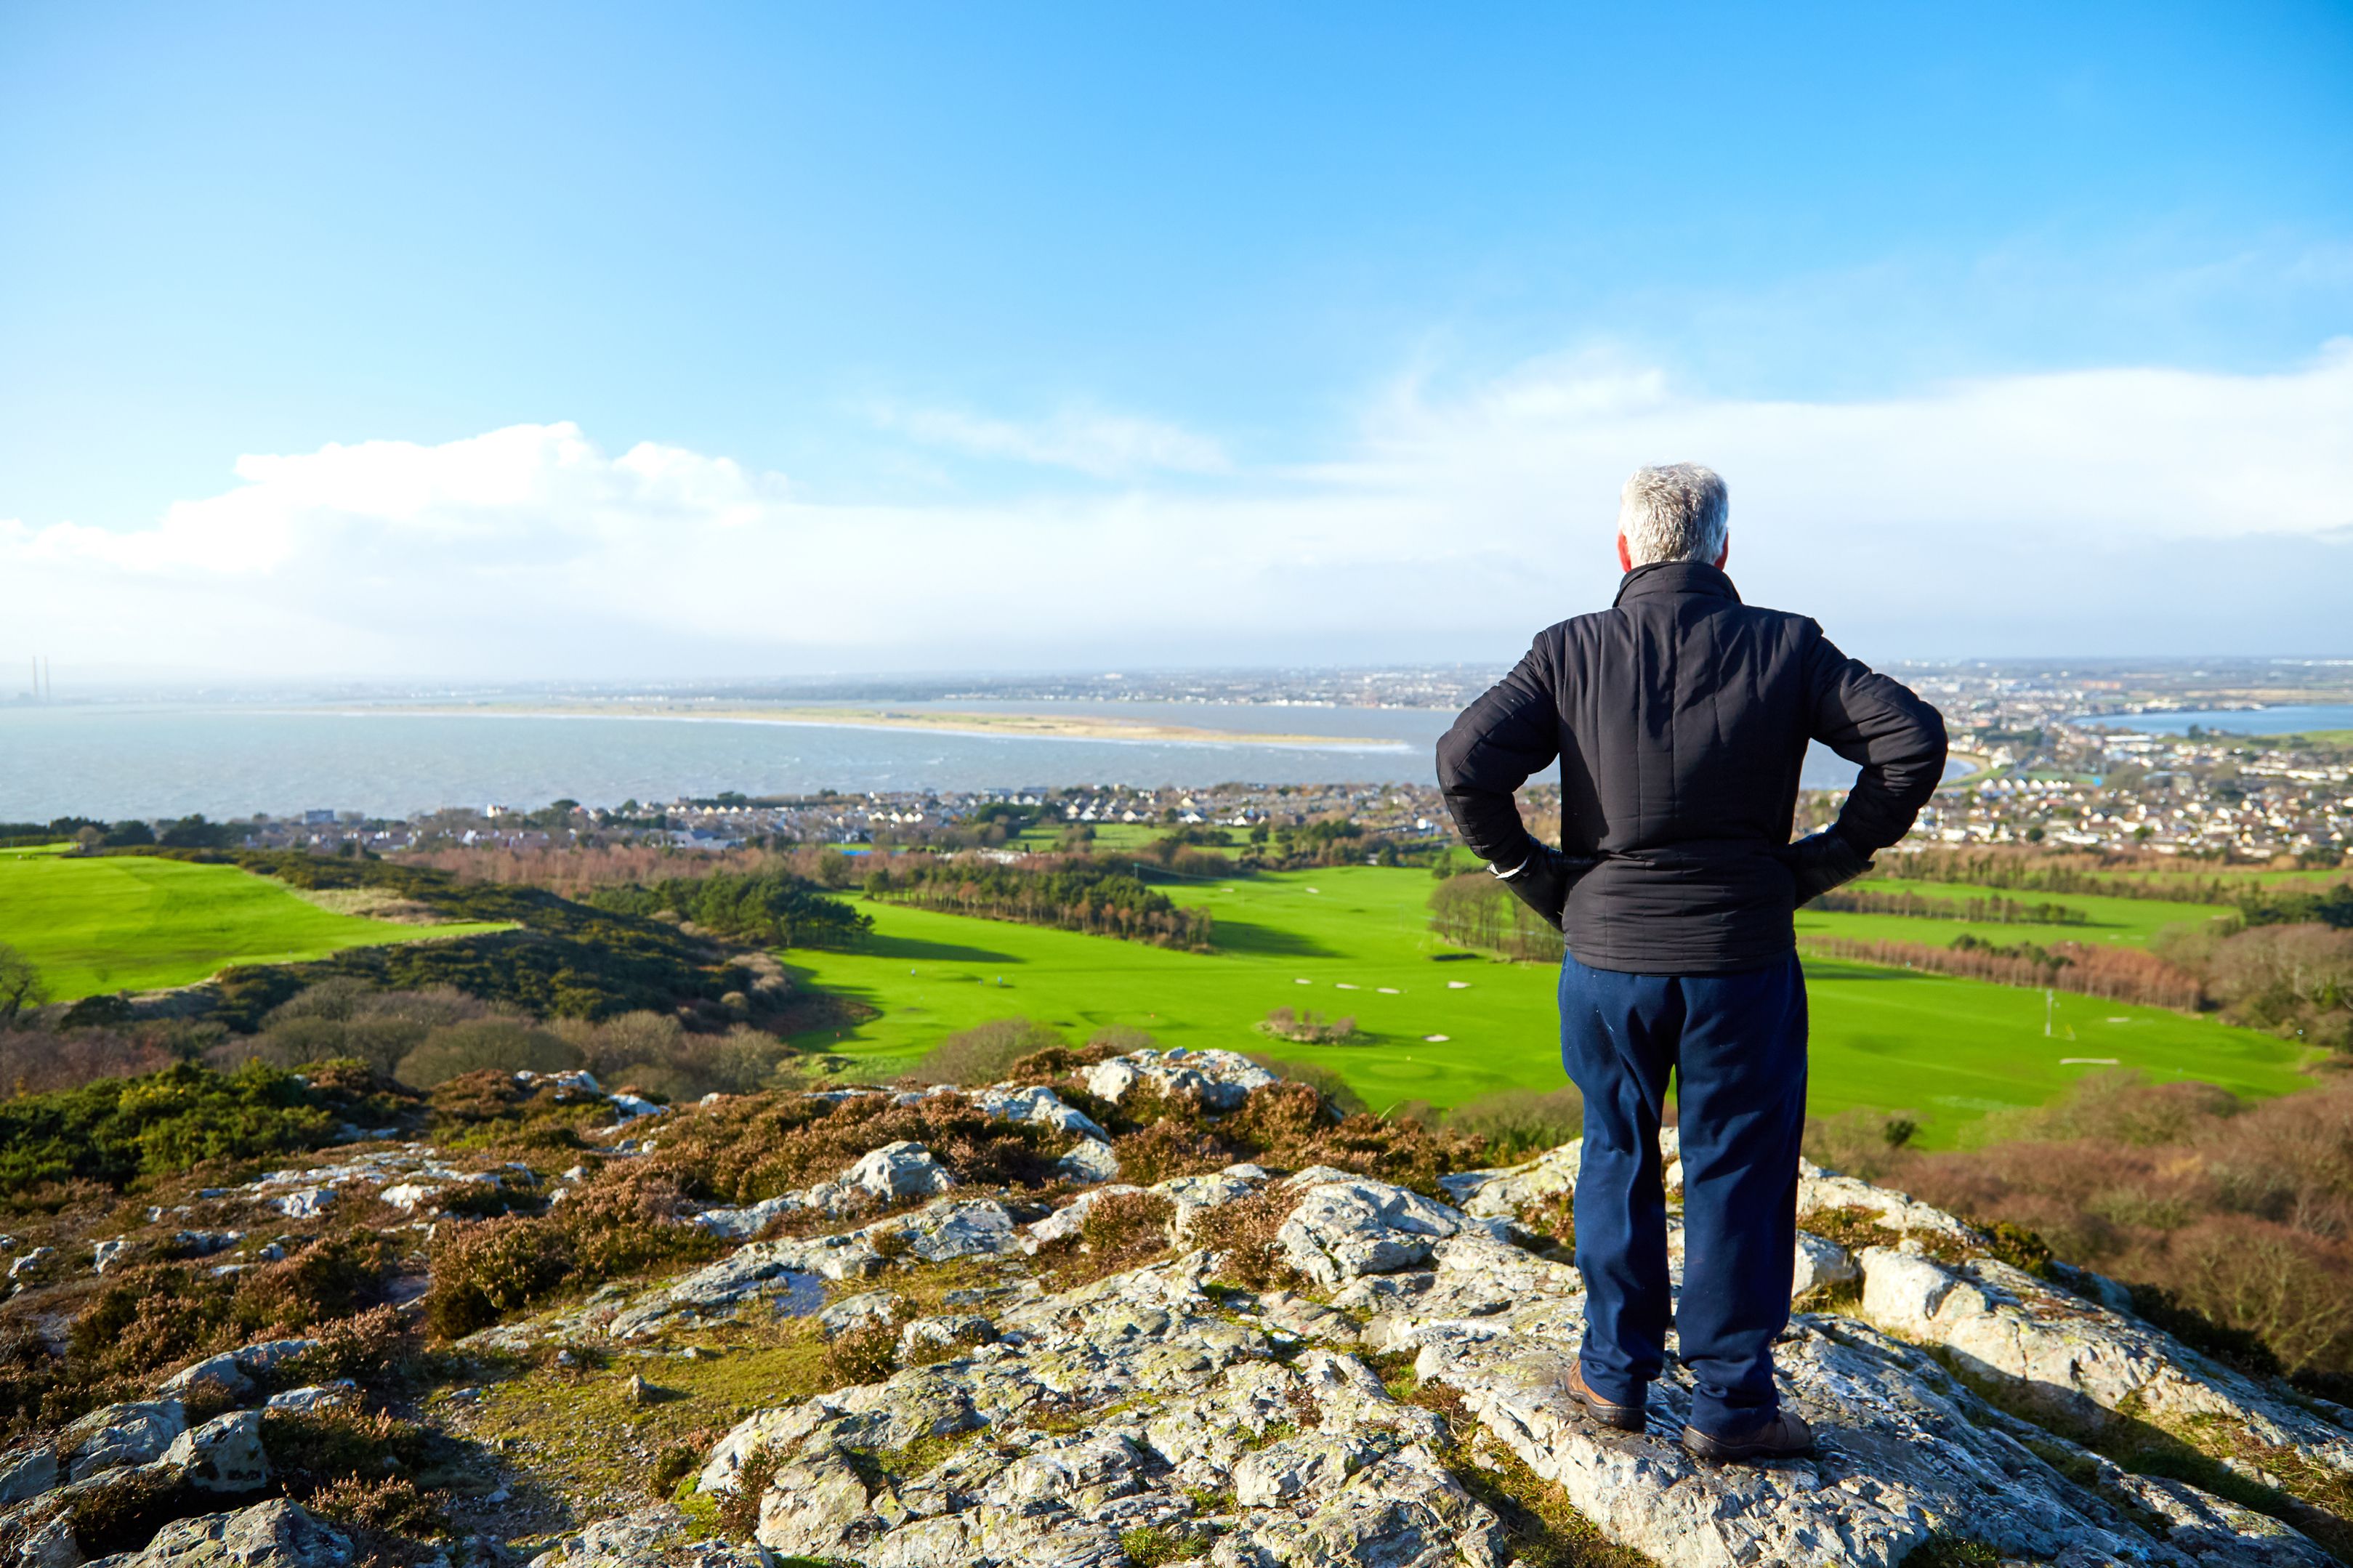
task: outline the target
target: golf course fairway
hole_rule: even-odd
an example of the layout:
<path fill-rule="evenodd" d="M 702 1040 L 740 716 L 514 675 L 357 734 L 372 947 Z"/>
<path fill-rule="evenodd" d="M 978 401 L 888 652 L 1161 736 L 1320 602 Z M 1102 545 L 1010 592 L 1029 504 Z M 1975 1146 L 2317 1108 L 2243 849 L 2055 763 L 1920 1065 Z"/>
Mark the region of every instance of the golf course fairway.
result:
<path fill-rule="evenodd" d="M 18 949 L 37 967 L 53 1000 L 193 984 L 234 963 L 292 963 L 319 959 L 349 947 L 465 935 L 506 929 L 497 924 L 408 924 L 332 912 L 307 902 L 280 882 L 226 865 L 208 865 L 148 856 L 71 857 L 54 852 L 0 854 L 0 942 Z"/>
<path fill-rule="evenodd" d="M 1489 961 L 1443 943 L 1425 929 L 1431 878 L 1423 871 L 1358 867 L 1266 874 L 1169 889 L 1176 901 L 1215 912 L 1217 952 L 1206 954 L 861 900 L 875 922 L 874 940 L 860 952 L 790 950 L 786 960 L 809 982 L 870 1004 L 880 1015 L 853 1028 L 802 1036 L 796 1043 L 869 1060 L 880 1070 L 908 1064 L 944 1036 L 991 1020 L 1021 1016 L 1050 1026 L 1075 1043 L 1105 1026 L 1142 1028 L 1166 1046 L 1250 1049 L 1336 1068 L 1376 1111 L 1411 1099 L 1444 1107 L 1509 1086 L 1552 1088 L 1560 1082 L 1552 969 Z M 1810 1100 L 1816 1115 L 1860 1106 L 1910 1112 L 1920 1121 L 1923 1145 L 1949 1145 L 1965 1124 L 1992 1109 L 2045 1102 L 2083 1075 L 2114 1064 L 2158 1081 L 2197 1078 L 2257 1098 L 2299 1088 L 2303 1047 L 2208 1019 L 2059 993 L 2047 1007 L 2043 992 L 1817 959 L 1807 965 L 1813 1022 Z M 1269 1037 L 1255 1026 L 1282 1005 L 1356 1017 L 1356 1043 L 1311 1047 Z M 2097 930 L 2069 929 L 2074 940 L 2094 940 Z"/>

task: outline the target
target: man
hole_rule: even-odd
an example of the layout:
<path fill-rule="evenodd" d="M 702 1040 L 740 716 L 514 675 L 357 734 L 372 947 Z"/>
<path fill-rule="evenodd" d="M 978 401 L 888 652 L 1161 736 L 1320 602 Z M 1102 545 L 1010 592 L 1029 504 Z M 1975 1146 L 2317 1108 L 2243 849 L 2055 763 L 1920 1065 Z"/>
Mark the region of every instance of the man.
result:
<path fill-rule="evenodd" d="M 1617 550 L 1624 575 L 1612 608 L 1546 628 L 1516 668 L 1461 714 L 1437 747 L 1438 774 L 1461 837 L 1509 889 L 1563 931 L 1567 946 L 1559 988 L 1564 1065 L 1584 1096 L 1584 1147 L 1575 1198 L 1576 1261 L 1587 1282 L 1586 1336 L 1564 1389 L 1596 1419 L 1626 1431 L 1643 1429 L 1647 1385 L 1662 1373 L 1671 1307 L 1659 1133 L 1670 1071 L 1676 1078 L 1686 1244 L 1683 1292 L 1672 1312 L 1694 1389 L 1683 1444 L 1701 1458 L 1727 1460 L 1791 1457 L 1811 1447 L 1810 1429 L 1778 1405 L 1770 1346 L 1788 1321 L 1806 1079 L 1807 1006 L 1791 911 L 1868 868 L 1873 853 L 1901 839 L 1941 778 L 1947 745 L 1940 715 L 1905 687 L 1841 655 L 1810 618 L 1744 605 L 1726 574 L 1728 500 L 1723 479 L 1704 466 L 1640 468 L 1622 489 Z M 1819 741 L 1862 769 L 1831 829 L 1788 842 L 1808 741 Z M 1562 851 L 1536 842 L 1520 822 L 1514 792 L 1557 757 L 1562 768 Z"/>

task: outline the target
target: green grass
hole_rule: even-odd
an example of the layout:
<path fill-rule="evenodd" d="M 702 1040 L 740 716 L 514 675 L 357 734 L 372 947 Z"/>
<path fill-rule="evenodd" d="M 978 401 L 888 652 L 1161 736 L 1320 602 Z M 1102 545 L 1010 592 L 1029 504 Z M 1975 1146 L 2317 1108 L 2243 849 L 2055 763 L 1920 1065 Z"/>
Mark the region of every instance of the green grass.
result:
<path fill-rule="evenodd" d="M 2049 902 L 2084 912 L 2087 924 L 2034 924 L 1800 910 L 1796 921 L 1799 936 L 1832 936 L 1850 940 L 1905 942 L 1945 947 L 1964 931 L 2007 946 L 2028 941 L 2045 945 L 2061 941 L 2145 947 L 2152 936 L 2169 924 L 2194 924 L 2233 912 L 2226 907 L 2185 902 L 2010 889 L 1875 877 L 1852 886 L 1852 891 L 1894 894 L 1910 892 L 1937 902 L 1961 904 L 1972 898 L 2003 898 L 2025 906 Z"/>
<path fill-rule="evenodd" d="M 946 1034 L 1000 1017 L 1029 1016 L 1079 1039 L 1105 1025 L 1144 1028 L 1167 1046 L 1259 1049 L 1336 1068 L 1377 1111 L 1410 1098 L 1445 1107 L 1500 1088 L 1559 1084 L 1555 971 L 1463 955 L 1426 931 L 1427 872 L 1343 867 L 1170 887 L 1172 898 L 1216 911 L 1219 952 L 1196 955 L 1067 932 L 869 903 L 875 938 L 863 952 L 791 952 L 786 959 L 812 982 L 872 1004 L 881 1016 L 855 1028 L 803 1037 L 799 1043 L 867 1059 L 881 1070 L 906 1064 Z M 1964 1124 L 1995 1108 L 2043 1102 L 2099 1065 L 2063 1062 L 2063 1058 L 2112 1058 L 2159 1080 L 2198 1078 L 2256 1097 L 2297 1088 L 2303 1049 L 2273 1037 L 2164 1011 L 2060 994 L 2051 1037 L 2045 1037 L 2042 993 L 1853 963 L 1809 964 L 1812 1020 L 1811 1104 L 1823 1114 L 1859 1105 L 1918 1113 L 1927 1146 L 1950 1145 Z M 1252 1027 L 1273 1007 L 1287 1005 L 1356 1016 L 1365 1043 L 1316 1047 L 1271 1040 Z"/>
<path fill-rule="evenodd" d="M 487 922 L 421 926 L 334 913 L 305 901 L 278 882 L 230 867 L 147 857 L 72 858 L 56 852 L 0 854 L 0 941 L 19 949 L 38 967 L 55 1000 L 194 984 L 235 963 L 294 963 L 318 959 L 349 947 L 480 933 L 507 928 Z"/>

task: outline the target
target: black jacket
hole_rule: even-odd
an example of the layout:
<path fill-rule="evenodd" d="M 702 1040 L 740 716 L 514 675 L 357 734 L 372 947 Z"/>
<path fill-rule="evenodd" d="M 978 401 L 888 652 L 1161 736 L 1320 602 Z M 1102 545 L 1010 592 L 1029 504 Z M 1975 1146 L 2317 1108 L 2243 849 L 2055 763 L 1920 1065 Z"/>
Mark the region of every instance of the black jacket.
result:
<path fill-rule="evenodd" d="M 1648 973 L 1719 973 L 1760 966 L 1793 950 L 1793 907 L 1862 869 L 1872 853 L 1901 839 L 1941 779 L 1947 742 L 1940 714 L 1904 686 L 1841 654 L 1810 618 L 1744 605 L 1726 574 L 1704 563 L 1647 564 L 1626 575 L 1611 609 L 1570 619 L 1541 631 L 1522 662 L 1460 716 L 1437 747 L 1438 778 L 1469 847 L 1504 871 L 1535 857 L 1514 890 L 1551 909 L 1575 957 L 1591 967 Z M 1829 835 L 1788 844 L 1807 742 L 1816 739 L 1863 769 Z M 1564 860 L 1525 832 L 1513 793 L 1558 756 L 1562 765 Z"/>

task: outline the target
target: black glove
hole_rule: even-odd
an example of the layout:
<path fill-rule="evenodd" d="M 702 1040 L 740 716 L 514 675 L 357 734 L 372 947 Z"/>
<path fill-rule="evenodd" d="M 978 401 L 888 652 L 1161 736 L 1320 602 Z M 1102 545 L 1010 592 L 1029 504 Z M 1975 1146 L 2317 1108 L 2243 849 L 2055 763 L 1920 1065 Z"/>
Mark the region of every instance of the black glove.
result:
<path fill-rule="evenodd" d="M 1873 861 L 1835 829 L 1825 829 L 1787 846 L 1775 853 L 1791 873 L 1796 890 L 1795 904 L 1801 907 L 1815 898 L 1857 878 L 1871 868 Z"/>
<path fill-rule="evenodd" d="M 1577 879 L 1595 863 L 1591 860 L 1572 858 L 1531 837 L 1527 844 L 1528 857 L 1523 868 L 1511 876 L 1501 878 L 1506 889 L 1546 921 L 1556 930 L 1561 929 L 1567 899 Z"/>

